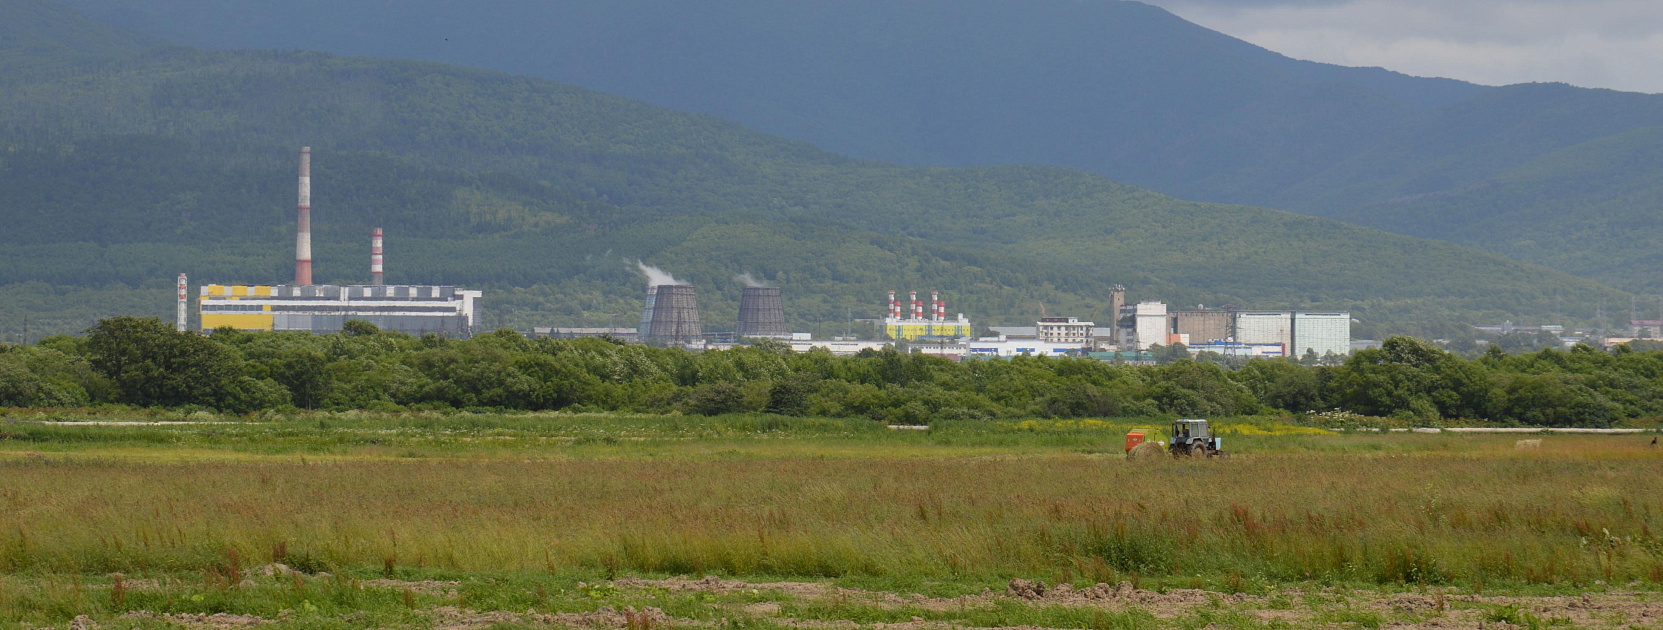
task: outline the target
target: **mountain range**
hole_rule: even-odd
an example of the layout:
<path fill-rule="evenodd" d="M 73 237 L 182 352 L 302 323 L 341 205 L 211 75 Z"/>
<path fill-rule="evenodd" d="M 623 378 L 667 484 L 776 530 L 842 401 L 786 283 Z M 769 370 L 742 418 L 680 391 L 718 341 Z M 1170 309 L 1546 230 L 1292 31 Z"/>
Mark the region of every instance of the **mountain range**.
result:
<path fill-rule="evenodd" d="M 1266 206 L 1460 243 L 1588 277 L 1635 293 L 1663 293 L 1663 217 L 1648 183 L 1663 163 L 1633 140 L 1663 130 L 1663 97 L 1540 83 L 1496 87 L 1292 59 L 1182 20 L 1162 9 L 1136 2 L 959 0 L 799 2 L 708 0 L 668 3 L 639 0 L 458 3 L 440 0 L 69 0 L 73 5 L 106 22 L 183 44 L 214 49 L 276 48 L 441 61 L 557 80 L 685 111 L 706 113 L 853 157 L 920 166 L 1065 165 L 1185 199 Z M 1579 180 L 1573 175 L 1601 166 L 1618 170 Z"/>
<path fill-rule="evenodd" d="M 162 44 L 164 37 L 96 23 L 50 0 L 0 0 L 0 222 L 0 325 L 13 332 L 27 315 L 38 333 L 77 331 L 97 316 L 125 312 L 167 315 L 173 275 L 185 271 L 197 282 L 281 283 L 290 271 L 296 149 L 313 146 L 314 235 L 319 282 L 363 282 L 370 226 L 387 228 L 389 282 L 470 284 L 488 289 L 486 326 L 627 324 L 640 312 L 642 280 L 634 268 L 643 260 L 696 283 L 710 330 L 733 318 L 743 272 L 783 286 L 794 327 L 832 333 L 850 318 L 879 315 L 885 289 L 942 289 L 955 309 L 986 323 L 1029 322 L 1041 309 L 1097 316 L 1113 284 L 1127 284 L 1132 297 L 1192 304 L 1352 309 L 1362 336 L 1406 331 L 1433 335 L 1477 319 L 1591 317 L 1598 303 L 1618 304 L 1628 296 L 1589 280 L 1461 246 L 1266 208 L 1180 200 L 1068 167 L 1036 165 L 948 167 L 906 166 L 846 157 L 708 115 L 686 113 L 545 79 L 422 61 L 338 56 L 317 51 L 206 51 Z"/>

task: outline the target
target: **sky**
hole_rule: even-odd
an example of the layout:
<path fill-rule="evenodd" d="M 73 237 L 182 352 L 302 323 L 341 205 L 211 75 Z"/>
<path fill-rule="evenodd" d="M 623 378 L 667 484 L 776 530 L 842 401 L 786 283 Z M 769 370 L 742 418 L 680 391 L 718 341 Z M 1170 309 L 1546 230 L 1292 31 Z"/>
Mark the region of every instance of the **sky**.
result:
<path fill-rule="evenodd" d="M 1354 66 L 1377 66 L 1413 75 L 1449 77 L 1489 85 L 1529 82 L 1564 82 L 1579 86 L 1653 93 L 1663 92 L 1663 0 L 1145 0 L 1197 24 L 1295 58 Z"/>

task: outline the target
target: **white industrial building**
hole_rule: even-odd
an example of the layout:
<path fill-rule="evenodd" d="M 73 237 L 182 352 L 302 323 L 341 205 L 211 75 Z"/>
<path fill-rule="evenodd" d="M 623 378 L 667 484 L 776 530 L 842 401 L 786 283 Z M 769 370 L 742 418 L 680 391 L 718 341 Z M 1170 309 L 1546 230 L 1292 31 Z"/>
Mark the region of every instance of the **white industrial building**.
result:
<path fill-rule="evenodd" d="M 1153 345 L 1167 343 L 1170 327 L 1166 304 L 1158 301 L 1142 301 L 1135 306 L 1134 319 L 1134 329 L 1136 337 L 1136 349 L 1141 350 L 1146 350 Z"/>
<path fill-rule="evenodd" d="M 1093 339 L 1094 322 L 1083 322 L 1074 317 L 1042 317 L 1035 325 L 1036 338 L 1042 341 L 1057 343 L 1070 343 L 1082 346 Z"/>
<path fill-rule="evenodd" d="M 975 357 L 1060 356 L 1085 352 L 1085 344 L 1081 342 L 1068 343 L 1050 342 L 1034 339 L 1008 339 L 994 337 L 965 342 L 966 351 L 964 356 Z"/>
<path fill-rule="evenodd" d="M 1235 313 L 1235 337 L 1233 341 L 1249 344 L 1281 344 L 1285 350 L 1293 348 L 1293 326 L 1292 311 L 1240 311 Z"/>
<path fill-rule="evenodd" d="M 1343 356 L 1350 352 L 1350 328 L 1351 318 L 1349 312 L 1295 311 L 1240 311 L 1235 314 L 1235 342 L 1250 344 L 1281 344 L 1285 349 L 1284 357 L 1301 358 L 1309 351 L 1321 357 L 1331 354 Z"/>
<path fill-rule="evenodd" d="M 1209 341 L 1186 346 L 1192 355 L 1197 355 L 1202 352 L 1214 352 L 1226 357 L 1237 358 L 1284 358 L 1286 348 L 1281 344 L 1253 344 L 1229 341 Z"/>
<path fill-rule="evenodd" d="M 1323 357 L 1329 355 L 1344 356 L 1350 352 L 1350 326 L 1351 318 L 1349 312 L 1296 312 L 1292 312 L 1293 328 L 1293 347 L 1290 356 L 1303 357 L 1308 352 L 1314 352 L 1316 356 Z"/>
<path fill-rule="evenodd" d="M 793 333 L 793 339 L 788 342 L 794 352 L 803 353 L 810 352 L 821 348 L 837 356 L 850 356 L 866 350 L 872 350 L 877 351 L 894 346 L 894 342 L 886 340 L 880 341 L 838 340 L 813 340 L 805 338 L 797 338 L 798 333 Z"/>

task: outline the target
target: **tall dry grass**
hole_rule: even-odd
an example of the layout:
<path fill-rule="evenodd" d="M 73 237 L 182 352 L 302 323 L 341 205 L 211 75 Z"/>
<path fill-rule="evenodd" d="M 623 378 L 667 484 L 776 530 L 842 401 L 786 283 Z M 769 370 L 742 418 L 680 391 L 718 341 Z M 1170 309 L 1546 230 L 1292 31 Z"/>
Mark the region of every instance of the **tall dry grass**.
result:
<path fill-rule="evenodd" d="M 1207 462 L 1165 461 L 1140 467 L 1112 457 L 1064 453 L 1021 457 L 682 459 L 171 464 L 6 462 L 0 465 L 0 572 L 142 573 L 223 567 L 231 554 L 249 564 L 277 559 L 306 568 L 385 570 L 396 567 L 519 571 L 583 567 L 595 570 L 810 577 L 862 575 L 938 579 L 992 579 L 1017 576 L 1110 581 L 1138 576 L 1206 580 L 1325 580 L 1391 583 L 1563 583 L 1663 581 L 1663 459 L 1654 451 L 1601 438 L 1566 438 L 1538 451 L 1513 451 L 1510 439 L 1458 453 L 1293 453 Z"/>

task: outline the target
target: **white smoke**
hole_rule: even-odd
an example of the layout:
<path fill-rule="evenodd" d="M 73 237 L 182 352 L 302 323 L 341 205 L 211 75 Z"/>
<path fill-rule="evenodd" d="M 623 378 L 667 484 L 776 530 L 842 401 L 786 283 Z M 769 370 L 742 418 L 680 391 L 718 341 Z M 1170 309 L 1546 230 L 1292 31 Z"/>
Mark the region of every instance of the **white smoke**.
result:
<path fill-rule="evenodd" d="M 687 283 L 675 278 L 670 274 L 658 268 L 647 265 L 643 262 L 637 260 L 637 266 L 640 272 L 644 274 L 648 281 L 648 286 L 681 285 L 686 285 Z"/>
<path fill-rule="evenodd" d="M 764 282 L 758 280 L 748 272 L 738 274 L 733 277 L 734 281 L 744 284 L 748 288 L 760 288 L 770 286 Z"/>

